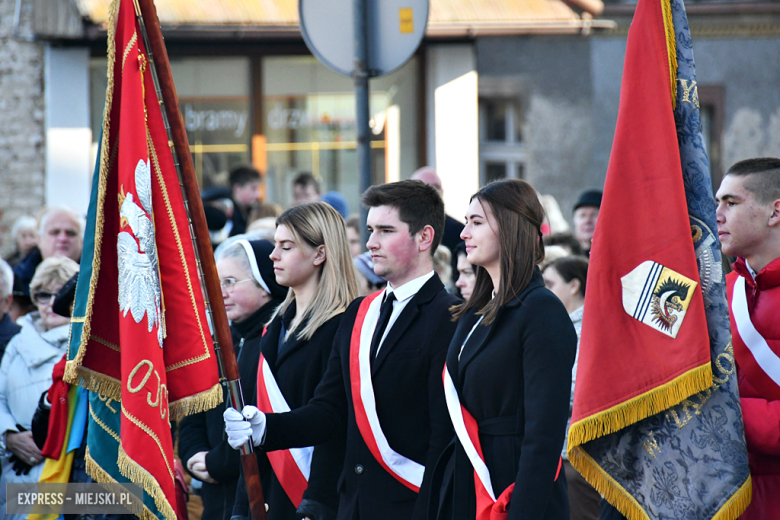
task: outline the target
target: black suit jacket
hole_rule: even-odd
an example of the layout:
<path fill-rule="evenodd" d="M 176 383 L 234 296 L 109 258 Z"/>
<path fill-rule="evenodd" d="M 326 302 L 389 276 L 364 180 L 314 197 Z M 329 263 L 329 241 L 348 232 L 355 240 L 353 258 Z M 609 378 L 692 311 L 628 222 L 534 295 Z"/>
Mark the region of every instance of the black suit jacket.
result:
<path fill-rule="evenodd" d="M 282 317 L 278 316 L 271 322 L 260 343 L 260 347 L 251 358 L 257 371 L 261 350 L 288 405 L 293 410 L 305 405 L 312 397 L 325 372 L 335 335 L 343 316 L 339 314 L 320 326 L 309 341 L 303 340 L 291 334 L 280 353 L 279 342 L 282 329 Z M 344 455 L 343 436 L 336 436 L 333 440 L 315 447 L 308 486 L 300 509 L 317 518 L 334 518 L 338 505 L 337 481 L 341 472 Z M 259 448 L 256 453 L 269 520 L 297 520 L 296 508 L 290 500 L 273 470 L 264 451 Z M 248 500 L 243 475 L 239 481 L 233 515 L 248 516 Z M 295 315 L 294 303 L 285 314 L 284 321 L 287 327 Z M 257 405 L 257 394 L 255 390 L 246 404 Z"/>
<path fill-rule="evenodd" d="M 461 348 L 478 318 L 472 310 L 460 320 L 448 352 L 447 365 L 462 404 L 478 422 L 480 442 L 496 496 L 515 483 L 508 514 L 508 520 L 568 520 L 569 514 L 565 475 L 562 469 L 556 479 L 568 415 L 572 368 L 577 346 L 576 333 L 562 302 L 544 287 L 541 275 L 537 268 L 528 287 L 516 298 L 501 308 L 495 320 L 489 325 L 478 325 L 461 352 Z M 474 520 L 476 506 L 473 467 L 456 438 L 454 456 L 454 476 L 444 479 L 446 500 L 439 517 L 461 520 Z"/>
<path fill-rule="evenodd" d="M 446 350 L 455 328 L 448 308 L 459 301 L 447 293 L 438 277 L 434 275 L 407 304 L 387 334 L 373 365 L 372 377 L 378 417 L 389 444 L 399 454 L 431 468 L 452 436 L 452 427 L 447 414 L 441 379 Z M 355 419 L 350 383 L 349 353 L 352 331 L 360 302 L 359 298 L 348 309 L 336 336 L 327 372 L 309 405 L 286 414 L 268 414 L 267 419 L 267 432 L 264 446 L 267 450 L 316 444 L 334 438 L 346 427 L 346 452 L 343 472 L 339 481 L 340 500 L 338 520 L 400 520 L 424 518 L 430 488 L 427 470 L 419 494 L 407 488 L 382 468 L 372 455 L 362 437 Z"/>

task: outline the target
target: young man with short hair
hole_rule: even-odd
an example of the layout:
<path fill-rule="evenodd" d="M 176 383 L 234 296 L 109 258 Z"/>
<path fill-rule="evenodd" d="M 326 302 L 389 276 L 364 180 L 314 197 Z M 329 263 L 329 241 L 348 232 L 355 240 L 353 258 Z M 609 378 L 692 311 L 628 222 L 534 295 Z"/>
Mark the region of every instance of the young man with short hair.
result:
<path fill-rule="evenodd" d="M 249 213 L 253 205 L 259 201 L 259 192 L 262 180 L 260 172 L 251 166 L 242 165 L 235 168 L 230 172 L 229 180 L 231 187 L 231 197 L 234 206 L 234 210 L 231 219 L 233 225 L 229 236 L 233 236 L 244 233 L 248 224 Z"/>
<path fill-rule="evenodd" d="M 432 255 L 439 244 L 444 222 L 444 205 L 436 190 L 419 181 L 408 180 L 369 188 L 361 200 L 369 209 L 367 224 L 370 235 L 367 245 L 373 260 L 375 273 L 390 282 L 385 290 L 352 303 L 346 311 L 335 339 L 327 372 L 308 405 L 288 413 L 265 415 L 252 408 L 243 412 L 250 422 L 243 422 L 240 414 L 231 408 L 224 413 L 230 444 L 238 448 L 251 434 L 255 443 L 268 450 L 315 445 L 339 436 L 346 438 L 346 453 L 339 487 L 340 497 L 338 520 L 402 520 L 426 518 L 433 466 L 453 435 L 443 393 L 442 372 L 447 350 L 456 326 L 448 309 L 459 300 L 448 294 L 433 270 Z"/>
<path fill-rule="evenodd" d="M 737 257 L 733 271 L 726 276 L 732 337 L 753 487 L 751 505 L 740 518 L 746 520 L 774 518 L 780 510 L 780 384 L 780 321 L 777 316 L 780 303 L 780 158 L 758 158 L 738 162 L 727 171 L 716 196 L 718 233 L 723 253 Z"/>
<path fill-rule="evenodd" d="M 293 206 L 313 202 L 320 200 L 321 190 L 320 184 L 314 176 L 308 172 L 302 172 L 295 177 L 293 181 Z"/>

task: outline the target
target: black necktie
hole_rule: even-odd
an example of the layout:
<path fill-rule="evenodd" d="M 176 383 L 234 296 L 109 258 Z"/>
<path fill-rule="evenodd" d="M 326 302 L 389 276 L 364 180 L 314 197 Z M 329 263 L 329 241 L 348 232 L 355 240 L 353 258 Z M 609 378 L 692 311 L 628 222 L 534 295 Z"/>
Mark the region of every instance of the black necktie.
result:
<path fill-rule="evenodd" d="M 372 362 L 376 356 L 383 336 L 389 322 L 393 309 L 393 303 L 396 299 L 394 293 L 391 292 L 382 304 L 378 321 L 372 338 L 370 354 L 370 358 Z"/>

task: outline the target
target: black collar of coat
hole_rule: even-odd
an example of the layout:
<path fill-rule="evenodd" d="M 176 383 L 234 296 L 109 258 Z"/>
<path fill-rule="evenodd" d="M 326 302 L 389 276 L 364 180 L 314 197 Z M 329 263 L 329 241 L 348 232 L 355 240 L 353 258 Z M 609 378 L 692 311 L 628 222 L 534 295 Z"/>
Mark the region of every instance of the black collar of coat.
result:
<path fill-rule="evenodd" d="M 457 346 L 454 360 L 448 358 L 448 362 L 457 361 L 458 366 L 456 386 L 460 390 L 460 380 L 466 367 L 483 348 L 492 334 L 496 324 L 500 322 L 503 315 L 507 310 L 519 307 L 531 291 L 545 286 L 540 270 L 536 267 L 528 286 L 515 297 L 506 304 L 500 307 L 494 321 L 488 325 L 481 324 L 476 328 L 466 342 L 458 361 L 457 354 L 471 329 L 479 318 L 476 314 L 477 309 L 472 309 L 467 315 L 462 318 L 463 326 L 459 327 L 453 341 Z"/>

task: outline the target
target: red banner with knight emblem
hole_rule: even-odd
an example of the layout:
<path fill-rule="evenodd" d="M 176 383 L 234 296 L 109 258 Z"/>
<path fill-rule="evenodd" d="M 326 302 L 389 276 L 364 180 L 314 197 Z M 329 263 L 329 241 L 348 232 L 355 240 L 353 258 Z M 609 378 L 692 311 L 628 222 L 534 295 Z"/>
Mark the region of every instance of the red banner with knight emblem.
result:
<path fill-rule="evenodd" d="M 111 410 L 117 414 L 115 426 L 93 409 L 90 419 L 117 441 L 115 469 L 131 482 L 139 483 L 154 501 L 155 516 L 175 518 L 174 465 L 170 421 L 214 407 L 223 400 L 186 209 L 135 10 L 133 0 L 113 0 L 108 29 L 108 85 L 100 152 L 89 212 L 65 378 L 98 394 Z M 116 473 L 95 455 L 102 448 L 92 444 L 93 435 L 90 431 L 88 468 L 95 479 L 106 480 Z"/>

